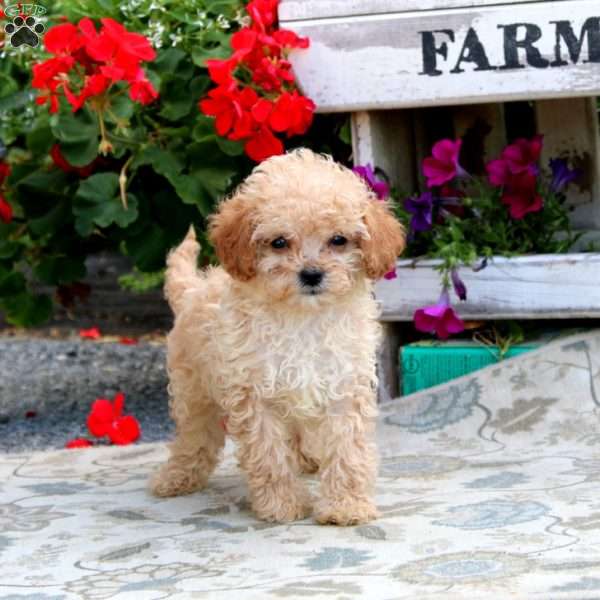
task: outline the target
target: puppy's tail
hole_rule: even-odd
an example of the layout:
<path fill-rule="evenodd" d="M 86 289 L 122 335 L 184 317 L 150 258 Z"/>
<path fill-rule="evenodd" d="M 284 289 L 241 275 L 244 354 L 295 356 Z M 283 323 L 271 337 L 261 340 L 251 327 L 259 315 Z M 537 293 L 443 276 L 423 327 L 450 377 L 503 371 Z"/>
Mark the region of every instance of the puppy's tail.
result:
<path fill-rule="evenodd" d="M 180 303 L 185 291 L 190 288 L 196 288 L 202 279 L 197 269 L 197 259 L 200 248 L 192 225 L 189 230 L 185 238 L 181 244 L 170 252 L 167 258 L 167 266 L 164 289 L 166 299 L 174 312 L 177 313 Z"/>

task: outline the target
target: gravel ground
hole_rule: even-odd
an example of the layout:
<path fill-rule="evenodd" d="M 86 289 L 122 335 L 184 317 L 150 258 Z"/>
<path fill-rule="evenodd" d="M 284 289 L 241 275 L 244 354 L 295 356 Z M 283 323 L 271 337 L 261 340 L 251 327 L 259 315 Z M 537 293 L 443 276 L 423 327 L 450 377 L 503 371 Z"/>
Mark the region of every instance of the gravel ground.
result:
<path fill-rule="evenodd" d="M 123 391 L 126 396 L 124 412 L 135 416 L 140 423 L 142 431 L 141 441 L 155 441 L 168 439 L 172 434 L 173 426 L 168 414 L 168 401 L 166 391 L 165 348 L 161 345 L 142 343 L 130 346 L 120 344 L 77 340 L 63 341 L 32 339 L 0 339 L 0 452 L 24 452 L 49 448 L 62 448 L 67 440 L 75 437 L 89 436 L 85 423 L 92 402 L 98 397 L 112 398 L 116 392 Z"/>

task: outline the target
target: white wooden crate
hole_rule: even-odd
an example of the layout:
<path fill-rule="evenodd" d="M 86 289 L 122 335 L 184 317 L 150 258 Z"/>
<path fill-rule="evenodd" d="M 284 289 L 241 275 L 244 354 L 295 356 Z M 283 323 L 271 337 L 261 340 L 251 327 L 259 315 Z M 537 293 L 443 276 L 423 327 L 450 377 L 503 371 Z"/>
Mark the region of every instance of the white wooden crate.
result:
<path fill-rule="evenodd" d="M 454 305 L 462 318 L 472 320 L 511 319 L 523 319 L 600 318 L 600 253 L 524 256 L 512 258 L 497 257 L 490 261 L 486 268 L 476 272 L 468 268 L 459 268 L 459 273 L 468 290 L 468 301 L 460 302 L 456 299 Z M 381 303 L 381 321 L 411 321 L 416 309 L 436 302 L 440 293 L 440 277 L 434 268 L 437 263 L 431 260 L 415 262 L 408 260 L 400 260 L 397 267 L 398 278 L 391 280 L 381 280 L 376 287 L 378 299 Z"/>
<path fill-rule="evenodd" d="M 545 134 L 542 167 L 550 157 L 567 157 L 587 174 L 568 198 L 573 207 L 572 224 L 594 238 L 600 230 L 600 138 L 595 97 L 600 94 L 600 2 L 596 0 L 514 1 L 490 0 L 280 0 L 280 24 L 310 38 L 311 48 L 293 54 L 291 58 L 301 89 L 316 102 L 319 112 L 351 112 L 354 164 L 370 163 L 384 170 L 397 187 L 408 194 L 424 188 L 419 165 L 440 137 L 462 136 L 481 123 L 493 128 L 482 149 L 486 161 L 496 158 L 508 141 L 538 132 Z M 513 318 L 571 318 L 600 316 L 600 254 L 498 258 L 476 275 L 465 268 L 460 272 L 469 289 L 469 302 L 458 307 L 462 317 L 476 319 Z M 399 261 L 397 279 L 376 284 L 386 335 L 379 357 L 382 398 L 397 394 L 397 350 L 400 343 L 399 330 L 393 322 L 411 320 L 415 309 L 435 302 L 439 295 L 440 279 L 431 262 L 421 262 L 414 269 L 409 261 Z M 528 108 L 528 117 L 517 116 L 517 106 Z"/>
<path fill-rule="evenodd" d="M 311 38 L 310 51 L 295 53 L 292 58 L 295 72 L 305 93 L 313 99 L 321 111 L 351 111 L 432 106 L 526 99 L 600 95 L 600 3 L 595 0 L 565 0 L 550 2 L 478 2 L 450 9 L 447 2 L 429 1 L 430 9 L 400 0 L 387 2 L 353 1 L 345 13 L 341 2 L 283 0 L 281 9 L 283 25 Z M 412 4 L 415 10 L 405 11 Z M 376 15 L 370 7 L 376 5 Z"/>

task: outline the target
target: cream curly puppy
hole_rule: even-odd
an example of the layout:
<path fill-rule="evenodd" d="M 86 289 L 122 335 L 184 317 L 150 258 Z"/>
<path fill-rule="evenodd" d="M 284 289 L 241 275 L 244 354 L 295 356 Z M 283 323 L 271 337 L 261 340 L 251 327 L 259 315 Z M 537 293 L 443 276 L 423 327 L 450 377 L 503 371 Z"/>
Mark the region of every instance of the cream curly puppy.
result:
<path fill-rule="evenodd" d="M 402 227 L 357 175 L 328 158 L 304 149 L 268 159 L 256 168 L 230 199 L 223 201 L 210 224 L 210 236 L 223 267 L 196 270 L 198 245 L 192 232 L 168 257 L 165 291 L 177 319 L 168 339 L 171 413 L 178 429 L 167 461 L 153 478 L 150 489 L 159 497 L 185 494 L 204 488 L 219 459 L 226 435 L 220 424 L 226 417 L 228 433 L 237 441 L 239 462 L 246 475 L 253 509 L 261 520 L 284 522 L 304 518 L 313 508 L 317 522 L 348 525 L 368 522 L 378 516 L 372 497 L 377 468 L 374 423 L 376 415 L 375 353 L 379 334 L 371 283 L 392 268 L 405 243 Z M 320 471 L 320 498 L 313 502 L 299 474 Z"/>

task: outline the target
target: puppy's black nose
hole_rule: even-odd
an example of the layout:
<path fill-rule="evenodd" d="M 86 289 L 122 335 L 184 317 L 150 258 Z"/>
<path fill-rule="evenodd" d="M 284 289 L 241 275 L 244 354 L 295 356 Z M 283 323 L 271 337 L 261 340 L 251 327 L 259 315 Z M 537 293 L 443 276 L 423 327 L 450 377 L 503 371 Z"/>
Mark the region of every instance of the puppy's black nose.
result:
<path fill-rule="evenodd" d="M 302 284 L 307 286 L 314 287 L 319 285 L 323 279 L 323 272 L 317 269 L 303 269 L 299 274 L 299 278 Z"/>

